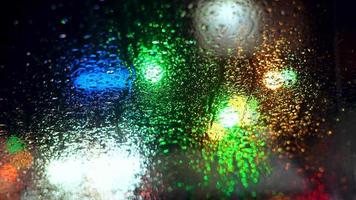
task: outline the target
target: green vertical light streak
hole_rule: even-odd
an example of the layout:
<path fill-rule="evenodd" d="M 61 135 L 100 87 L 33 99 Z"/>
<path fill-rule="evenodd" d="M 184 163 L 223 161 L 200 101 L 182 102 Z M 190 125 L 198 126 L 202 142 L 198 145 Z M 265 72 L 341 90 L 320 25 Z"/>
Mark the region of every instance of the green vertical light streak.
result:
<path fill-rule="evenodd" d="M 198 171 L 202 172 L 202 180 L 206 186 L 213 185 L 221 192 L 228 196 L 232 194 L 242 194 L 246 191 L 253 191 L 253 187 L 259 182 L 261 173 L 267 173 L 269 169 L 266 161 L 265 144 L 259 133 L 262 129 L 258 121 L 258 116 L 259 104 L 255 98 L 242 96 L 236 96 L 229 99 L 227 104 L 217 105 L 215 109 L 220 110 L 216 112 L 218 116 L 215 119 L 208 133 L 210 140 L 207 141 L 207 145 L 203 148 L 202 153 L 204 168 L 197 167 Z M 226 109 L 233 110 L 237 117 L 226 117 Z M 227 124 L 220 119 L 229 120 L 229 126 L 224 126 Z M 235 121 L 232 124 L 231 120 Z M 229 115 L 231 115 L 232 110 Z"/>

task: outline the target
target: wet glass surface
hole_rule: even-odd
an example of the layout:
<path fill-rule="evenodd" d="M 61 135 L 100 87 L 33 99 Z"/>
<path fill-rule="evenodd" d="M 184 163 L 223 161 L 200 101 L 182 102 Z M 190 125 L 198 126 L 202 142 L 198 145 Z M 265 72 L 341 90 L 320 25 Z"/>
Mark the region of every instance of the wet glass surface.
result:
<path fill-rule="evenodd" d="M 335 200 L 356 198 L 356 149 L 354 136 L 356 67 L 356 14 L 352 11 L 356 4 L 348 1 L 324 0 L 192 0 L 184 1 L 110 0 L 46 1 L 5 1 L 1 7 L 0 56 L 0 199 L 51 200 L 102 199 L 106 200 L 135 199 L 208 199 Z"/>

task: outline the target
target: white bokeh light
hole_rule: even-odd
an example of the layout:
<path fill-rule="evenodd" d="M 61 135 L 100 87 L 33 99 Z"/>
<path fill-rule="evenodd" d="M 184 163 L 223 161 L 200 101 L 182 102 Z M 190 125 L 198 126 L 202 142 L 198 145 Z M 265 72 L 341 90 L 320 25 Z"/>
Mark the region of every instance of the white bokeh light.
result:
<path fill-rule="evenodd" d="M 57 156 L 49 160 L 45 170 L 45 176 L 49 183 L 56 188 L 52 194 L 60 194 L 58 198 L 71 199 L 84 199 L 89 197 L 91 199 L 129 199 L 133 196 L 133 192 L 140 183 L 140 178 L 145 172 L 144 164 L 145 162 L 144 158 L 138 151 L 137 145 L 132 141 L 129 140 L 123 143 L 118 143 L 114 140 L 107 139 L 96 143 L 88 143 L 84 140 L 80 143 L 72 143 L 68 144 L 69 147 L 64 150 Z"/>
<path fill-rule="evenodd" d="M 84 193 L 83 190 L 94 190 L 99 199 L 126 199 L 135 188 L 141 179 L 135 175 L 140 173 L 142 161 L 140 157 L 136 156 L 136 154 L 129 154 L 126 149 L 119 149 L 114 151 L 103 154 L 95 155 L 77 155 L 62 159 L 52 160 L 49 164 L 46 171 L 49 182 L 64 192 L 69 192 L 78 195 Z"/>
<path fill-rule="evenodd" d="M 221 113 L 220 114 L 220 123 L 221 123 L 223 127 L 230 128 L 234 126 L 238 123 L 239 119 L 240 118 L 238 113 L 235 109 L 231 107 L 226 107 L 228 108 L 223 109 Z"/>
<path fill-rule="evenodd" d="M 259 6 L 251 0 L 200 0 L 198 3 L 194 13 L 194 19 L 195 34 L 200 45 L 202 48 L 209 50 L 216 55 L 221 56 L 226 56 L 233 55 L 237 49 L 241 49 L 246 53 L 251 53 L 260 38 L 261 12 L 260 6 Z"/>
<path fill-rule="evenodd" d="M 73 156 L 74 157 L 70 157 L 63 159 L 65 160 L 54 160 L 48 165 L 47 169 L 47 173 L 49 181 L 54 185 L 68 189 L 77 188 L 79 187 L 83 178 L 85 174 L 84 168 L 85 164 L 80 158 L 77 158 Z"/>
<path fill-rule="evenodd" d="M 114 186 L 119 190 L 118 192 L 123 194 L 128 191 L 134 190 L 135 184 L 141 181 L 134 176 L 139 173 L 141 168 L 140 167 L 141 161 L 139 157 L 133 155 L 129 155 L 125 149 L 120 149 L 120 150 L 106 154 L 100 156 L 92 159 L 88 167 L 88 171 L 87 176 L 92 185 L 100 191 L 110 191 Z"/>

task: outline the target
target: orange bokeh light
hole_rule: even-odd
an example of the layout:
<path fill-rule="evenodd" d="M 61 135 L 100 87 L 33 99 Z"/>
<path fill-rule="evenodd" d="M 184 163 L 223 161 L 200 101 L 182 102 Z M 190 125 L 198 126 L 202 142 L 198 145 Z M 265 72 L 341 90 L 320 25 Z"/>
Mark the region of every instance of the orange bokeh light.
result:
<path fill-rule="evenodd" d="M 17 180 L 18 174 L 17 169 L 13 166 L 10 164 L 5 164 L 0 167 L 0 192 L 5 192 L 9 191 L 13 187 Z"/>

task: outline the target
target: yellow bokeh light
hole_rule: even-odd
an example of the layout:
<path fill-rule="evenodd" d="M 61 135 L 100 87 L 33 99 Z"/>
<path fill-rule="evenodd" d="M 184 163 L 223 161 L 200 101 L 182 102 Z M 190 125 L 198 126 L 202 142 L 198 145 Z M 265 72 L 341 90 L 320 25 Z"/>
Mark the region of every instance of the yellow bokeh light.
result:
<path fill-rule="evenodd" d="M 218 123 L 216 123 L 214 122 L 209 129 L 208 132 L 207 132 L 210 139 L 215 141 L 219 140 L 224 137 L 226 133 L 226 129 L 221 125 Z"/>
<path fill-rule="evenodd" d="M 228 104 L 234 108 L 239 114 L 240 118 L 238 122 L 239 127 L 240 126 L 247 126 L 254 125 L 256 124 L 259 117 L 258 106 L 258 101 L 253 98 L 249 99 L 248 97 L 242 96 L 237 96 L 229 100 Z"/>
<path fill-rule="evenodd" d="M 280 72 L 276 71 L 268 71 L 264 76 L 263 82 L 264 84 L 268 89 L 275 90 L 282 87 L 284 83 L 284 79 L 282 74 Z"/>
<path fill-rule="evenodd" d="M 208 133 L 210 139 L 215 140 L 219 140 L 225 136 L 231 127 L 232 128 L 236 126 L 239 127 L 246 127 L 255 125 L 258 121 L 259 117 L 258 107 L 259 108 L 258 102 L 255 98 L 251 97 L 251 98 L 243 96 L 235 96 L 229 100 L 227 105 L 219 114 L 218 121 L 213 122 L 207 133 Z"/>

